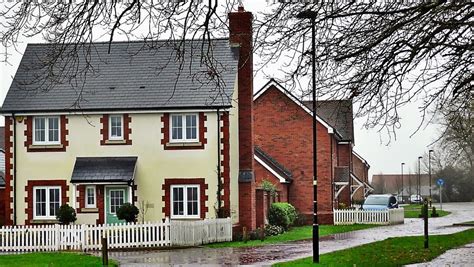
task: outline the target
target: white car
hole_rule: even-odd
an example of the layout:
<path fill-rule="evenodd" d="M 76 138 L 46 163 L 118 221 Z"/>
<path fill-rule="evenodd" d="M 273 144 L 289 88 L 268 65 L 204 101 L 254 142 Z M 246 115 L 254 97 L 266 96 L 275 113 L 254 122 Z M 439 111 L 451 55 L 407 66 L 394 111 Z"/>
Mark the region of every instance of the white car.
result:
<path fill-rule="evenodd" d="M 410 203 L 422 203 L 423 200 L 421 196 L 419 195 L 411 195 L 410 198 Z"/>

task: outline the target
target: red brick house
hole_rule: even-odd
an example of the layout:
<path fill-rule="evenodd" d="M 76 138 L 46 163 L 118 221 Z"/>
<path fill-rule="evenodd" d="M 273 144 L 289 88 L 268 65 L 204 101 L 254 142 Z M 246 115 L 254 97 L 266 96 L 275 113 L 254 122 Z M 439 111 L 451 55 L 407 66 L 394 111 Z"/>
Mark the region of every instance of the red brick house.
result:
<path fill-rule="evenodd" d="M 257 187 L 264 180 L 268 180 L 277 186 L 279 193 L 279 201 L 286 201 L 294 205 L 300 213 L 304 215 L 308 224 L 312 217 L 313 180 L 312 153 L 312 123 L 313 113 L 311 109 L 311 102 L 302 102 L 274 80 L 270 80 L 261 90 L 254 94 L 254 114 L 255 172 Z M 367 173 L 369 166 L 365 160 L 353 151 L 354 143 L 352 113 L 352 103 L 349 99 L 338 101 L 317 101 L 317 114 L 318 192 L 318 218 L 320 224 L 333 224 L 333 210 L 340 202 L 350 205 L 356 192 L 363 192 L 362 196 L 371 189 L 367 182 Z M 260 213 L 264 212 L 266 203 L 261 202 L 261 198 L 257 192 L 257 206 Z M 262 216 L 258 215 L 257 224 L 263 223 Z"/>

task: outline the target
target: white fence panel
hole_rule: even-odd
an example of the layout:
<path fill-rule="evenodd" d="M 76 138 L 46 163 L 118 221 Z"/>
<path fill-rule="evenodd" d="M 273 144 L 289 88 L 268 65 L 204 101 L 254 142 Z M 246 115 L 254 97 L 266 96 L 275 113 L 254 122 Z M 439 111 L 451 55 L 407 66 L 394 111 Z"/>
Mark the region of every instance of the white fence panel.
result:
<path fill-rule="evenodd" d="M 106 237 L 109 249 L 142 248 L 169 246 L 173 245 L 180 246 L 191 246 L 216 242 L 232 241 L 232 222 L 230 218 L 222 219 L 209 219 L 194 221 L 171 221 L 167 218 L 162 222 L 148 222 L 141 224 L 130 223 L 102 225 L 58 225 L 6 226 L 0 228 L 0 251 L 7 252 L 46 251 L 71 250 L 100 250 L 102 246 L 102 237 Z"/>
<path fill-rule="evenodd" d="M 365 224 L 378 224 L 383 225 L 404 223 L 404 212 L 403 208 L 396 208 L 398 209 L 377 210 L 347 209 L 338 209 L 334 210 L 334 224 L 337 225 Z"/>
<path fill-rule="evenodd" d="M 232 241 L 232 222 L 230 218 L 225 218 L 223 219 L 208 219 L 196 221 L 178 221 L 172 220 L 170 229 L 171 239 L 171 244 L 174 246 L 193 246 L 217 242 Z"/>

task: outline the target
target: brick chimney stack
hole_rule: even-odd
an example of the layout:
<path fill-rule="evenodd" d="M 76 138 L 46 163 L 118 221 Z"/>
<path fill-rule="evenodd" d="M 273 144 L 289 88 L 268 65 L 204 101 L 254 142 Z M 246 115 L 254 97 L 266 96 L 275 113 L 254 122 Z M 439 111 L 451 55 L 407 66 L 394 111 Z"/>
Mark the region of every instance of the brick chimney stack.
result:
<path fill-rule="evenodd" d="M 239 115 L 239 220 L 240 226 L 245 227 L 250 230 L 256 229 L 255 178 L 254 179 L 253 155 L 254 148 L 253 141 L 253 75 L 252 22 L 253 16 L 251 12 L 246 12 L 242 6 L 239 6 L 237 12 L 229 13 L 230 45 L 239 47 L 238 93 Z"/>

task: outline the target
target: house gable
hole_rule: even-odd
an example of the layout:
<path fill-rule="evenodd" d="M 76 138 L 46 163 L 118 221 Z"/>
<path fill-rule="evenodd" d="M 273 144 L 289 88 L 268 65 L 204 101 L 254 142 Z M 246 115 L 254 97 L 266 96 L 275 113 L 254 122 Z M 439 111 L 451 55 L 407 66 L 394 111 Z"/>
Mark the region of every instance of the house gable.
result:
<path fill-rule="evenodd" d="M 275 89 L 279 91 L 287 97 L 308 114 L 313 117 L 313 113 L 312 110 L 305 106 L 306 105 L 302 102 L 295 96 L 273 79 L 271 79 L 267 84 L 262 87 L 259 91 L 254 94 L 254 102 L 267 92 L 267 90 L 271 89 Z M 328 133 L 335 133 L 335 129 L 330 125 L 323 119 L 320 116 L 316 115 L 316 120 L 326 128 L 327 128 Z"/>

